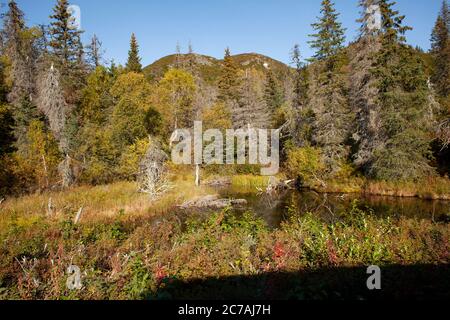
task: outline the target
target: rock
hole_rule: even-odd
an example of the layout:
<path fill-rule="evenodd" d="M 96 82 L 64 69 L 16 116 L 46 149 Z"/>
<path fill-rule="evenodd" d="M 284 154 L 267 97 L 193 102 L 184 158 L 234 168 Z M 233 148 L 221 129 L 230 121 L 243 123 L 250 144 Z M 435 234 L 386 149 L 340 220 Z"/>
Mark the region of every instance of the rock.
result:
<path fill-rule="evenodd" d="M 207 195 L 209 196 L 199 197 L 195 198 L 186 202 L 179 207 L 182 209 L 189 209 L 193 208 L 198 209 L 223 209 L 229 207 L 236 206 L 238 207 L 247 205 L 247 201 L 244 199 L 238 199 L 234 200 L 230 199 L 220 199 L 218 195 Z"/>

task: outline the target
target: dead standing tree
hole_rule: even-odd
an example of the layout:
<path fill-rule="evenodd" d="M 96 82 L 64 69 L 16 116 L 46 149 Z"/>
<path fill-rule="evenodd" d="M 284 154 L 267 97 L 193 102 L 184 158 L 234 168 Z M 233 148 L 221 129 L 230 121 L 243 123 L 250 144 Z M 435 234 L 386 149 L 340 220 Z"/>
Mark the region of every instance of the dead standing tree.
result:
<path fill-rule="evenodd" d="M 150 146 L 145 156 L 141 161 L 139 168 L 138 180 L 139 188 L 139 192 L 148 194 L 152 199 L 157 198 L 161 194 L 168 190 L 169 186 L 166 177 L 167 171 L 165 163 L 168 159 L 168 157 L 157 142 L 151 142 Z"/>
<path fill-rule="evenodd" d="M 38 87 L 39 99 L 38 107 L 44 113 L 48 120 L 50 128 L 55 138 L 58 142 L 60 151 L 64 154 L 65 158 L 58 167 L 62 182 L 62 187 L 65 188 L 70 187 L 74 181 L 74 176 L 72 168 L 72 160 L 69 154 L 69 141 L 65 134 L 65 130 L 67 118 L 69 111 L 69 107 L 66 102 L 60 84 L 60 74 L 56 68 L 52 64 L 49 70 L 44 72 Z"/>

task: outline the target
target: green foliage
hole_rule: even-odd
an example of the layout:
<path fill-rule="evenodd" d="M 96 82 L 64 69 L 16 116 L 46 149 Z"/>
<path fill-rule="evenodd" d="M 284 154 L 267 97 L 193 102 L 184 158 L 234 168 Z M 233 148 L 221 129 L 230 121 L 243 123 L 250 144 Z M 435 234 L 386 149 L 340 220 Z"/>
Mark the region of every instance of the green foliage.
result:
<path fill-rule="evenodd" d="M 133 179 L 137 177 L 140 162 L 147 152 L 150 146 L 149 139 L 143 139 L 137 141 L 133 144 L 128 147 L 121 157 L 118 172 L 123 179 Z"/>
<path fill-rule="evenodd" d="M 346 30 L 342 28 L 342 24 L 338 20 L 339 14 L 335 12 L 334 3 L 330 0 L 323 0 L 321 11 L 322 16 L 319 18 L 319 22 L 312 24 L 313 29 L 318 33 L 311 35 L 316 40 L 310 41 L 311 47 L 316 50 L 314 57 L 315 60 L 322 60 L 330 58 L 338 53 L 342 48 L 345 38 L 344 34 Z"/>
<path fill-rule="evenodd" d="M 231 56 L 230 49 L 226 48 L 225 55 L 223 65 L 222 73 L 220 77 L 218 82 L 219 94 L 219 99 L 224 102 L 229 101 L 238 101 L 239 97 L 238 89 L 240 85 L 239 80 L 238 73 L 238 69 L 234 61 Z"/>
<path fill-rule="evenodd" d="M 224 130 L 232 128 L 232 123 L 231 114 L 229 110 L 225 104 L 220 102 L 215 104 L 210 108 L 204 111 L 202 116 L 204 129 L 208 130 L 209 129 L 219 129 Z"/>
<path fill-rule="evenodd" d="M 55 12 L 50 17 L 52 20 L 49 31 L 51 38 L 50 45 L 54 59 L 57 64 L 56 66 L 63 76 L 66 81 L 77 81 L 74 79 L 67 79 L 70 78 L 75 77 L 79 61 L 78 59 L 80 54 L 80 37 L 82 32 L 72 27 L 71 28 L 70 14 L 68 10 L 69 4 L 68 0 L 58 0 L 53 10 Z"/>
<path fill-rule="evenodd" d="M 153 98 L 153 104 L 156 110 L 161 114 L 164 121 L 164 134 L 170 135 L 175 128 L 188 128 L 192 127 L 195 115 L 194 104 L 194 100 L 197 89 L 193 76 L 185 71 L 178 69 L 171 69 L 166 73 L 156 89 Z"/>
<path fill-rule="evenodd" d="M 135 35 L 134 32 L 131 36 L 130 45 L 130 49 L 128 54 L 128 58 L 127 62 L 126 67 L 127 72 L 131 72 L 140 73 L 142 72 L 141 58 L 139 56 L 139 46 Z"/>
<path fill-rule="evenodd" d="M 5 105 L 0 105 L 0 157 L 8 153 L 9 153 L 13 150 L 12 146 L 14 141 L 13 130 L 14 122 L 12 114 L 9 106 Z"/>
<path fill-rule="evenodd" d="M 267 75 L 265 90 L 264 96 L 265 100 L 266 103 L 272 113 L 276 111 L 279 107 L 280 108 L 283 103 L 283 97 L 278 81 L 275 76 L 273 72 L 270 70 Z"/>
<path fill-rule="evenodd" d="M 83 123 L 92 123 L 100 126 L 105 123 L 108 117 L 108 110 L 109 112 L 113 102 L 110 92 L 114 81 L 113 75 L 104 67 L 99 66 L 88 76 L 86 86 L 83 90 L 83 95 L 81 103 L 81 118 Z"/>
<path fill-rule="evenodd" d="M 288 158 L 286 166 L 289 173 L 292 177 L 297 177 L 301 178 L 304 183 L 311 186 L 317 184 L 317 179 L 321 179 L 324 175 L 326 171 L 326 167 L 323 161 L 323 157 L 320 150 L 312 147 L 306 147 L 302 148 L 296 149 L 291 149 L 288 153 Z"/>
<path fill-rule="evenodd" d="M 393 31 L 387 30 L 382 39 L 382 48 L 373 69 L 373 73 L 377 78 L 378 102 L 380 106 L 381 136 L 385 137 L 384 146 L 374 151 L 374 160 L 371 166 L 370 172 L 372 176 L 384 179 L 417 179 L 430 173 L 429 161 L 430 153 L 430 138 L 431 124 L 429 120 L 428 94 L 427 80 L 424 71 L 423 62 L 414 54 L 413 49 L 400 43 L 401 39 L 394 35 L 403 33 L 404 27 L 396 28 L 392 27 Z M 391 17 L 394 21 L 399 18 Z M 392 15 L 396 13 L 388 11 Z"/>
<path fill-rule="evenodd" d="M 57 168 L 61 158 L 58 145 L 52 134 L 46 129 L 44 123 L 35 120 L 31 122 L 27 135 L 27 142 L 25 152 L 16 154 L 15 158 L 17 166 L 13 170 L 20 181 L 19 185 L 26 190 L 36 188 L 42 190 L 47 189 L 57 181 L 58 177 L 58 172 Z"/>

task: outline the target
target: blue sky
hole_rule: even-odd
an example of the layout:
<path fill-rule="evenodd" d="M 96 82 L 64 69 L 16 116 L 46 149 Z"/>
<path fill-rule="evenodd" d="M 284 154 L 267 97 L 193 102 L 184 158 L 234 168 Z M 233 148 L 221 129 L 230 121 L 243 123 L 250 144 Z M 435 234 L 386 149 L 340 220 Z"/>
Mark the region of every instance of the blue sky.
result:
<path fill-rule="evenodd" d="M 78 5 L 81 9 L 82 27 L 85 31 L 84 40 L 86 41 L 95 33 L 101 40 L 106 51 L 105 57 L 123 64 L 126 60 L 130 35 L 134 31 L 140 44 L 143 65 L 147 65 L 159 58 L 174 52 L 178 41 L 183 51 L 187 51 L 189 41 L 191 41 L 195 52 L 221 58 L 225 47 L 229 46 L 233 54 L 253 52 L 264 54 L 284 62 L 289 62 L 289 52 L 295 43 L 299 43 L 305 58 L 309 57 L 313 54 L 308 45 L 308 34 L 312 33 L 310 24 L 314 22 L 320 10 L 320 0 L 74 0 L 70 3 Z M 407 34 L 409 44 L 418 45 L 427 50 L 431 31 L 443 0 L 397 0 L 397 9 L 406 16 L 405 23 L 415 28 Z M 28 24 L 48 24 L 50 14 L 56 0 L 16 0 L 25 13 Z M 347 29 L 347 42 L 355 38 L 358 26 L 355 21 L 359 16 L 358 0 L 335 0 L 337 9 L 341 14 L 341 21 Z"/>

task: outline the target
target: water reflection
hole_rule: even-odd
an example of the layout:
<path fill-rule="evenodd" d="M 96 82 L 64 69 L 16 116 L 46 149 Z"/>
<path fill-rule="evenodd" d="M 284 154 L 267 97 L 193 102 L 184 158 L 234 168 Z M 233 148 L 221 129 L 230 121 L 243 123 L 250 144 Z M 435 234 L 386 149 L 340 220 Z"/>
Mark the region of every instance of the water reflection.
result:
<path fill-rule="evenodd" d="M 450 202 L 438 200 L 424 200 L 416 198 L 406 198 L 388 197 L 353 194 L 321 194 L 311 191 L 287 191 L 282 194 L 270 196 L 263 194 L 259 194 L 255 191 L 243 188 L 225 188 L 217 190 L 222 197 L 238 199 L 246 199 L 251 209 L 260 216 L 272 227 L 278 227 L 282 221 L 286 220 L 292 212 L 291 208 L 296 208 L 295 212 L 311 212 L 331 221 L 337 215 L 350 211 L 356 199 L 358 202 L 358 207 L 366 209 L 376 215 L 382 217 L 399 217 L 403 216 L 431 220 L 435 221 L 443 216 L 450 214 Z"/>

